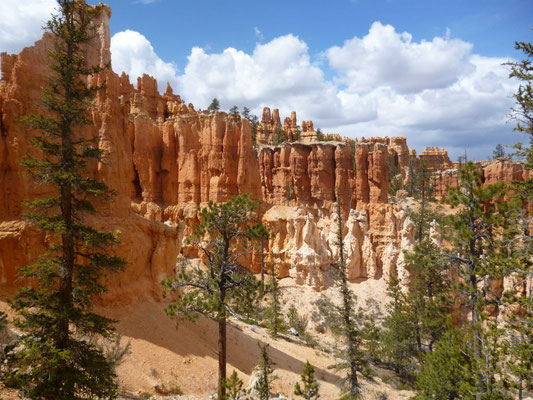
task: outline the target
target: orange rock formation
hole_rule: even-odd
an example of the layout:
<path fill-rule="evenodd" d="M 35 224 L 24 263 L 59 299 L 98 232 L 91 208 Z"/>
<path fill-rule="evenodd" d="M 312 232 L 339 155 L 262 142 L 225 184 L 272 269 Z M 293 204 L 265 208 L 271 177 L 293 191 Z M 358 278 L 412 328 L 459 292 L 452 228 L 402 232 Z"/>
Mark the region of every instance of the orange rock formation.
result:
<path fill-rule="evenodd" d="M 333 204 L 338 190 L 343 203 L 350 278 L 378 278 L 393 273 L 406 277 L 401 249 L 409 246 L 412 241 L 412 225 L 399 206 L 388 204 L 389 160 L 398 168 L 406 179 L 409 161 L 417 155 L 408 148 L 405 138 L 375 138 L 353 141 L 331 136 L 336 141 L 318 142 L 312 121 L 303 121 L 300 141 L 271 147 L 273 131 L 281 122 L 278 110 L 265 107 L 258 131 L 258 142 L 266 144 L 254 149 L 248 120 L 221 112 L 196 111 L 192 104 L 186 105 L 168 84 L 164 94 L 158 93 L 156 80 L 146 75 L 138 79 L 136 88 L 129 83 L 129 77 L 108 70 L 93 78 L 96 83 L 105 83 L 105 89 L 99 93 L 90 112 L 92 123 L 83 133 L 98 138 L 100 147 L 108 151 L 107 162 L 88 166 L 87 173 L 105 181 L 117 194 L 115 202 L 99 205 L 100 215 L 88 221 L 101 228 L 120 232 L 121 245 L 115 250 L 130 261 L 125 271 L 112 277 L 107 302 L 125 302 L 142 295 L 159 295 L 160 281 L 174 272 L 177 255 L 195 256 L 194 252 L 182 243 L 197 221 L 197 209 L 210 201 L 226 201 L 233 195 L 248 193 L 263 202 L 264 221 L 273 233 L 267 251 L 272 250 L 276 261 L 282 266 L 281 275 L 292 275 L 319 288 L 323 284 L 323 274 L 335 259 L 334 220 Z M 0 107 L 0 286 L 16 285 L 16 268 L 34 261 L 48 246 L 48 238 L 37 232 L 22 220 L 22 200 L 49 194 L 51 189 L 36 185 L 23 171 L 20 161 L 26 152 L 37 155 L 29 144 L 34 132 L 19 119 L 35 109 L 48 73 L 46 55 L 53 45 L 52 36 L 47 35 L 17 55 L 1 54 Z M 98 32 L 88 49 L 88 64 L 106 65 L 110 60 L 109 7 L 99 4 L 101 12 L 95 23 Z M 440 194 L 457 179 L 454 170 L 440 172 L 453 166 L 444 150 L 426 149 L 419 157 L 426 159 L 436 173 L 435 180 Z M 515 178 L 523 173 L 518 166 L 499 161 L 482 167 L 487 181 Z M 283 127 L 292 141 L 297 131 L 296 112 L 284 120 Z"/>

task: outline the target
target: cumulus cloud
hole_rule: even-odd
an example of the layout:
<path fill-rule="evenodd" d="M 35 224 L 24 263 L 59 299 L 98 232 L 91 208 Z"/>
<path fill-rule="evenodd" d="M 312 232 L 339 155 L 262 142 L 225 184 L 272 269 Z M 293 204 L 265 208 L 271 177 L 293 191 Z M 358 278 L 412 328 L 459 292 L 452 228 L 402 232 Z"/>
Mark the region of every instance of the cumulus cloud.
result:
<path fill-rule="evenodd" d="M 138 32 L 127 30 L 114 34 L 111 40 L 111 49 L 113 70 L 118 73 L 124 72 L 128 74 L 132 80 L 144 74 L 148 74 L 157 78 L 160 91 L 164 91 L 168 81 L 174 88 L 179 87 L 178 69 L 174 63 L 163 61 L 155 52 L 151 44 L 147 38 Z"/>
<path fill-rule="evenodd" d="M 36 0 L 32 1 L 8 0 L 1 0 L 0 5 L 0 52 L 14 53 L 18 53 L 25 47 L 40 39 L 43 33 L 42 29 L 44 25 L 54 11 L 57 4 L 56 0 Z"/>
<path fill-rule="evenodd" d="M 454 158 L 466 149 L 474 157 L 480 158 L 489 155 L 496 144 L 520 140 L 511 133 L 512 124 L 507 123 L 507 115 L 513 103 L 512 95 L 517 85 L 508 79 L 508 72 L 501 64 L 507 60 L 474 54 L 472 44 L 452 37 L 449 29 L 441 36 L 416 42 L 408 32 L 397 32 L 394 27 L 375 21 L 365 36 L 351 38 L 342 43 L 324 50 L 318 57 L 312 57 L 306 42 L 291 34 L 278 37 L 266 43 L 257 43 L 255 49 L 248 53 L 232 47 L 216 54 L 199 47 L 192 48 L 184 70 L 180 72 L 175 64 L 161 59 L 148 39 L 140 33 L 129 30 L 117 33 L 112 38 L 111 46 L 113 69 L 117 72 L 127 72 L 134 83 L 138 76 L 146 73 L 157 78 L 160 90 L 164 91 L 167 80 L 185 100 L 201 108 L 207 107 L 213 97 L 217 97 L 225 110 L 234 105 L 250 107 L 259 116 L 263 106 L 279 108 L 282 117 L 296 109 L 299 119 L 313 120 L 316 127 L 354 137 L 406 135 L 410 144 L 419 150 L 428 145 L 448 147 Z M 35 0 L 31 2 L 16 0 L 1 0 L 0 7 L 0 51 L 16 53 L 42 36 L 41 27 L 55 9 L 55 0 Z M 253 30 L 260 40 L 263 35 L 256 26 Z M 146 3 L 153 0 L 138 0 Z"/>
<path fill-rule="evenodd" d="M 512 127 L 506 123 L 508 110 L 512 105 L 511 95 L 517 86 L 508 79 L 508 71 L 501 65 L 506 59 L 476 55 L 472 51 L 472 44 L 459 39 L 451 39 L 449 31 L 442 37 L 414 42 L 410 34 L 397 32 L 392 26 L 375 22 L 365 37 L 355 37 L 323 52 L 322 57 L 328 64 L 333 76 L 331 80 L 326 79 L 322 66 L 312 60 L 306 43 L 294 35 L 281 36 L 265 44 L 257 44 L 251 55 L 231 47 L 220 53 L 208 53 L 200 48 L 193 48 L 186 67 L 180 78 L 181 93 L 196 105 L 204 107 L 216 96 L 221 102 L 224 109 L 232 105 L 247 106 L 260 113 L 262 106 L 279 107 L 282 115 L 287 115 L 292 110 L 297 110 L 299 119 L 311 119 L 324 130 L 338 132 L 350 137 L 406 135 L 409 143 L 420 151 L 427 145 L 448 147 L 453 157 L 463 153 L 465 147 L 473 158 L 487 157 L 496 143 L 515 140 L 508 135 Z"/>
<path fill-rule="evenodd" d="M 326 51 L 326 56 L 332 68 L 339 73 L 338 80 L 349 87 L 353 91 L 359 92 L 372 90 L 377 86 L 389 86 L 396 91 L 403 93 L 416 92 L 426 89 L 447 87 L 455 82 L 462 76 L 471 72 L 473 68 L 469 58 L 472 48 L 471 44 L 458 39 L 450 39 L 437 37 L 429 42 L 424 40 L 419 43 L 412 43 L 412 36 L 408 33 L 397 33 L 392 25 L 383 25 L 379 22 L 374 22 L 366 36 L 362 38 L 355 37 L 344 42 L 343 47 L 335 46 Z"/>

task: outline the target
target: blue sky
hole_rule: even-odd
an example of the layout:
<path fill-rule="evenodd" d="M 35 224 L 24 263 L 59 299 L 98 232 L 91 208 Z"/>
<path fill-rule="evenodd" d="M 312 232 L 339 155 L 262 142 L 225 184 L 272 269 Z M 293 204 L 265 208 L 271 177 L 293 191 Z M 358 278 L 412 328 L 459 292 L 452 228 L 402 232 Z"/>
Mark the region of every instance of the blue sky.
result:
<path fill-rule="evenodd" d="M 450 0 L 446 1 L 420 0 L 301 0 L 297 1 L 209 0 L 198 2 L 171 0 L 106 0 L 113 12 L 110 24 L 113 70 L 128 73 L 132 82 L 143 72 L 155 76 L 162 90 L 168 80 L 176 92 L 199 108 L 205 108 L 213 97 L 219 98 L 223 108 L 248 106 L 259 115 L 263 106 L 279 108 L 282 118 L 296 109 L 299 120 L 314 120 L 315 127 L 353 137 L 386 136 L 407 136 L 409 145 L 420 151 L 426 146 L 447 147 L 453 160 L 466 150 L 473 159 L 487 158 L 497 143 L 511 143 L 524 139 L 512 131 L 513 124 L 506 121 L 517 83 L 507 79 L 508 72 L 501 64 L 513 57 L 517 60 L 522 56 L 513 49 L 515 40 L 532 41 L 533 0 Z M 40 37 L 39 21 L 46 20 L 54 0 L 1 0 L 0 8 L 0 51 L 17 52 Z"/>

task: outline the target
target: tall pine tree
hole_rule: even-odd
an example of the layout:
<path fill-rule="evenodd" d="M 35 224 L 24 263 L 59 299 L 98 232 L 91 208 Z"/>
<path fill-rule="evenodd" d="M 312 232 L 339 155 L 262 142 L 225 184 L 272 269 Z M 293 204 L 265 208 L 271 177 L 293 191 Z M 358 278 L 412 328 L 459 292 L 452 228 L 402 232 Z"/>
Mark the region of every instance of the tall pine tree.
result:
<path fill-rule="evenodd" d="M 356 298 L 349 285 L 346 275 L 346 267 L 343 234 L 343 221 L 340 196 L 337 190 L 336 212 L 337 222 L 337 244 L 339 253 L 337 262 L 334 270 L 336 283 L 340 293 L 341 300 L 339 304 L 335 304 L 326 297 L 322 297 L 315 303 L 318 312 L 313 313 L 313 318 L 320 326 L 327 327 L 336 335 L 340 336 L 343 340 L 343 346 L 338 356 L 343 360 L 337 365 L 337 369 L 348 371 L 342 385 L 344 392 L 343 399 L 355 400 L 361 398 L 360 385 L 358 374 L 368 375 L 368 358 L 362 348 L 362 334 L 361 329 L 362 323 L 358 319 L 356 307 Z"/>
<path fill-rule="evenodd" d="M 42 114 L 27 117 L 27 122 L 40 132 L 33 140 L 33 144 L 42 154 L 42 158 L 28 158 L 23 162 L 31 176 L 38 182 L 49 186 L 56 193 L 52 196 L 28 201 L 26 218 L 55 239 L 50 250 L 38 259 L 37 263 L 20 269 L 20 275 L 32 284 L 21 289 L 11 304 L 20 317 L 15 323 L 22 332 L 18 345 L 9 360 L 8 382 L 19 387 L 26 396 L 33 399 L 63 399 L 114 398 L 117 394 L 113 365 L 94 342 L 95 337 L 114 338 L 113 321 L 91 312 L 92 300 L 106 289 L 101 280 L 106 272 L 121 269 L 125 260 L 109 254 L 109 247 L 117 243 L 116 234 L 99 231 L 83 223 L 84 216 L 97 212 L 90 199 L 109 200 L 113 193 L 104 183 L 88 176 L 86 169 L 89 162 L 102 160 L 104 153 L 98 147 L 98 138 L 88 139 L 81 134 L 82 127 L 90 123 L 87 115 L 95 92 L 100 88 L 87 85 L 87 78 L 103 71 L 100 66 L 88 67 L 85 52 L 93 31 L 92 20 L 102 8 L 87 6 L 84 1 L 58 0 L 58 13 L 47 23 L 46 28 L 55 38 L 54 48 L 49 54 L 51 74 L 42 99 Z"/>
<path fill-rule="evenodd" d="M 167 291 L 179 292 L 177 299 L 166 307 L 167 314 L 193 320 L 202 315 L 210 318 L 218 323 L 218 399 L 226 399 L 226 389 L 224 385 L 226 379 L 226 324 L 229 313 L 234 311 L 235 301 L 259 293 L 259 285 L 255 278 L 241 263 L 246 255 L 251 254 L 250 243 L 268 237 L 268 233 L 262 224 L 255 221 L 254 211 L 258 204 L 247 195 L 233 196 L 228 202 L 219 204 L 211 202 L 198 213 L 202 222 L 197 226 L 190 242 L 204 254 L 207 268 L 197 268 L 191 271 L 183 267 L 176 277 L 162 282 Z"/>

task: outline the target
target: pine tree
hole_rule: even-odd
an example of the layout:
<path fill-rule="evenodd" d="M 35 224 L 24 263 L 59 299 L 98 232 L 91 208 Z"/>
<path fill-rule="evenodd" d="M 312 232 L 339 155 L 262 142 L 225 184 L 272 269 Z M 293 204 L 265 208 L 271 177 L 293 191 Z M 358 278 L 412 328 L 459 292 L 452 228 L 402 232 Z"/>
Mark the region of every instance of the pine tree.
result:
<path fill-rule="evenodd" d="M 256 217 L 254 211 L 258 204 L 247 195 L 239 195 L 224 203 L 218 204 L 211 202 L 198 213 L 202 222 L 196 226 L 194 234 L 188 242 L 200 250 L 205 257 L 207 269 L 199 268 L 190 271 L 186 268 L 181 268 L 176 277 L 164 281 L 163 284 L 167 291 L 174 292 L 179 291 L 178 298 L 165 309 L 168 315 L 194 320 L 201 314 L 216 321 L 218 325 L 218 352 L 219 360 L 218 393 L 219 399 L 225 399 L 226 361 L 226 325 L 228 313 L 234 311 L 235 300 L 243 297 L 243 293 L 258 293 L 257 279 L 240 263 L 245 255 L 251 253 L 250 242 L 260 240 L 268 235 L 262 223 L 255 222 Z"/>
<path fill-rule="evenodd" d="M 254 147 L 257 145 L 257 128 L 259 124 L 259 120 L 257 116 L 256 115 L 252 115 L 250 119 L 251 124 L 251 128 L 252 140 Z"/>
<path fill-rule="evenodd" d="M 22 277 L 32 282 L 31 286 L 22 288 L 10 304 L 20 317 L 15 324 L 23 332 L 9 360 L 8 383 L 19 387 L 26 396 L 33 399 L 62 399 L 115 398 L 117 394 L 113 365 L 96 345 L 94 338 L 114 338 L 113 321 L 92 312 L 92 300 L 106 289 L 101 280 L 106 272 L 121 269 L 125 263 L 123 259 L 108 254 L 108 248 L 118 242 L 115 234 L 99 231 L 83 223 L 85 216 L 97 212 L 90 199 L 109 200 L 114 193 L 103 183 L 84 174 L 88 163 L 102 160 L 104 153 L 98 146 L 98 138 L 88 139 L 81 133 L 81 127 L 90 123 L 87 115 L 91 100 L 99 87 L 87 86 L 87 78 L 103 71 L 99 66 L 91 67 L 86 65 L 85 50 L 93 31 L 92 21 L 102 8 L 87 6 L 84 1 L 58 0 L 58 13 L 47 23 L 46 28 L 55 38 L 54 48 L 49 54 L 51 75 L 43 94 L 42 105 L 44 113 L 27 117 L 26 121 L 39 132 L 32 143 L 42 154 L 42 158 L 25 158 L 24 164 L 33 178 L 55 190 L 55 195 L 26 202 L 31 211 L 26 213 L 27 219 L 38 226 L 41 231 L 55 237 L 51 249 L 39 258 L 36 264 L 24 267 L 19 271 Z"/>
<path fill-rule="evenodd" d="M 337 190 L 336 214 L 337 218 L 337 244 L 339 251 L 338 261 L 334 270 L 337 285 L 341 295 L 341 304 L 334 304 L 324 296 L 315 303 L 318 310 L 312 317 L 321 324 L 330 328 L 333 333 L 344 339 L 344 347 L 338 356 L 344 361 L 337 365 L 338 370 L 347 370 L 347 376 L 342 385 L 346 392 L 344 399 L 357 399 L 361 398 L 358 374 L 368 375 L 368 359 L 362 349 L 362 334 L 360 328 L 361 323 L 356 313 L 356 298 L 349 286 L 348 280 L 346 276 L 346 267 L 344 251 L 342 214 L 340 197 Z"/>
<path fill-rule="evenodd" d="M 208 108 L 211 112 L 218 111 L 220 108 L 220 104 L 218 99 L 214 97 Z"/>
<path fill-rule="evenodd" d="M 417 355 L 416 340 L 413 336 L 415 322 L 414 322 L 407 303 L 407 294 L 402 289 L 397 278 L 392 276 L 388 283 L 387 294 L 391 301 L 387 305 L 387 313 L 382 324 L 382 330 L 380 334 L 380 346 L 379 351 L 381 355 L 380 361 L 387 367 L 393 370 L 400 378 L 403 382 L 412 382 L 415 371 L 415 360 Z"/>
<path fill-rule="evenodd" d="M 277 339 L 279 333 L 286 330 L 285 322 L 283 317 L 282 308 L 281 291 L 279 285 L 278 279 L 277 279 L 274 266 L 272 266 L 271 269 L 270 281 L 267 290 L 267 294 L 270 298 L 270 302 L 265 311 L 265 315 L 267 319 L 266 326 L 272 338 Z"/>
<path fill-rule="evenodd" d="M 497 144 L 494 151 L 493 152 L 493 159 L 496 160 L 505 157 L 505 152 L 504 148 L 501 144 Z"/>
<path fill-rule="evenodd" d="M 457 350 L 467 358 L 463 366 L 470 372 L 469 384 L 463 383 L 458 398 L 487 399 L 504 399 L 509 398 L 506 388 L 509 384 L 505 366 L 505 331 L 499 327 L 491 314 L 500 309 L 503 300 L 492 290 L 491 281 L 506 278 L 530 265 L 529 255 L 524 252 L 519 239 L 521 231 L 517 219 L 519 212 L 518 204 L 509 198 L 505 184 L 484 185 L 481 179 L 481 173 L 472 162 L 467 162 L 459 172 L 459 186 L 449 189 L 446 201 L 458 211 L 447 218 L 443 236 L 450 245 L 450 249 L 434 253 L 457 277 L 457 284 L 453 291 L 459 294 L 457 298 L 467 310 L 467 317 L 463 324 L 463 336 Z M 429 356 L 423 364 L 419 376 L 419 380 L 427 375 L 427 369 L 435 368 Z M 446 384 L 444 375 L 439 383 L 439 376 L 435 374 L 433 386 L 436 390 Z M 439 339 L 436 344 L 437 349 L 441 349 Z"/>
<path fill-rule="evenodd" d="M 313 365 L 307 361 L 302 372 L 301 376 L 302 386 L 298 381 L 295 386 L 294 395 L 301 397 L 307 400 L 315 400 L 320 398 L 319 391 L 319 384 L 315 377 L 315 373 Z"/>
<path fill-rule="evenodd" d="M 533 297 L 531 286 L 528 291 L 526 283 L 531 274 L 531 262 L 524 264 L 520 270 L 516 271 L 513 277 L 516 283 L 512 289 L 507 291 L 504 295 L 508 303 L 521 310 L 522 312 L 510 315 L 507 322 L 509 327 L 508 334 L 505 340 L 508 359 L 507 368 L 512 372 L 513 384 L 517 389 L 519 399 L 523 399 L 523 390 L 527 387 L 533 391 L 533 375 L 532 371 L 533 349 Z M 533 56 L 533 47 L 531 43 L 521 42 L 515 42 L 515 49 L 523 52 L 527 58 L 518 62 L 511 62 L 507 64 L 511 67 L 510 77 L 518 79 L 521 83 L 515 95 L 516 107 L 512 109 L 512 119 L 517 122 L 516 131 L 529 135 L 529 148 L 519 143 L 515 145 L 516 150 L 515 155 L 522 159 L 523 167 L 529 171 L 533 170 L 533 66 L 531 60 Z M 513 188 L 516 192 L 517 197 L 524 205 L 530 203 L 533 199 L 533 174 L 530 173 L 527 180 L 513 182 Z M 527 260 L 531 260 L 531 253 L 533 249 L 528 223 L 530 222 L 531 215 L 524 219 L 523 234 L 521 238 L 522 250 Z"/>
<path fill-rule="evenodd" d="M 425 353 L 433 351 L 434 343 L 445 333 L 447 325 L 447 319 L 451 310 L 451 301 L 450 297 L 451 285 L 448 278 L 446 266 L 437 255 L 440 249 L 429 240 L 427 238 L 414 246 L 413 252 L 406 252 L 406 261 L 410 267 L 410 285 L 405 290 L 401 288 L 398 280 L 394 275 L 390 278 L 387 293 L 391 300 L 387 307 L 387 313 L 382 324 L 380 350 L 384 364 L 394 370 L 399 377 L 406 383 L 413 383 L 420 364 Z"/>
<path fill-rule="evenodd" d="M 414 169 L 414 173 L 410 178 L 410 185 L 413 191 L 411 195 L 418 201 L 418 210 L 415 212 L 409 212 L 409 216 L 413 221 L 415 225 L 415 239 L 418 243 L 427 238 L 428 238 L 429 230 L 432 221 L 437 221 L 441 218 L 439 215 L 431 210 L 430 202 L 434 200 L 434 188 L 432 182 L 432 173 L 427 166 L 426 160 L 421 160 L 417 167 Z"/>
<path fill-rule="evenodd" d="M 274 132 L 274 145 L 279 145 L 287 141 L 288 140 L 287 137 L 286 133 L 281 126 L 282 125 L 276 125 Z"/>
<path fill-rule="evenodd" d="M 440 399 L 452 400 L 459 399 L 474 399 L 471 393 L 475 392 L 475 381 L 473 377 L 474 366 L 472 364 L 472 356 L 470 352 L 470 348 L 466 345 L 468 339 L 464 331 L 453 327 L 446 331 L 442 338 L 437 342 L 434 351 L 425 354 L 423 362 L 423 367 L 417 376 L 416 382 L 418 391 L 415 400 Z"/>
<path fill-rule="evenodd" d="M 251 116 L 251 113 L 249 108 L 245 106 L 243 109 L 242 116 L 247 119 L 250 120 Z"/>
<path fill-rule="evenodd" d="M 229 379 L 227 379 L 224 383 L 226 390 L 226 400 L 247 400 L 252 398 L 247 397 L 249 394 L 249 390 L 243 389 L 244 383 L 238 376 L 237 372 L 234 370 Z"/>
<path fill-rule="evenodd" d="M 239 110 L 237 106 L 235 105 L 231 107 L 229 111 L 231 116 L 237 116 L 239 114 Z"/>
<path fill-rule="evenodd" d="M 260 356 L 259 365 L 257 366 L 258 374 L 258 378 L 254 387 L 260 400 L 270 400 L 271 391 L 271 383 L 277 377 L 272 376 L 273 370 L 273 365 L 275 365 L 268 354 L 268 344 L 262 345 L 258 343 L 260 350 Z"/>

